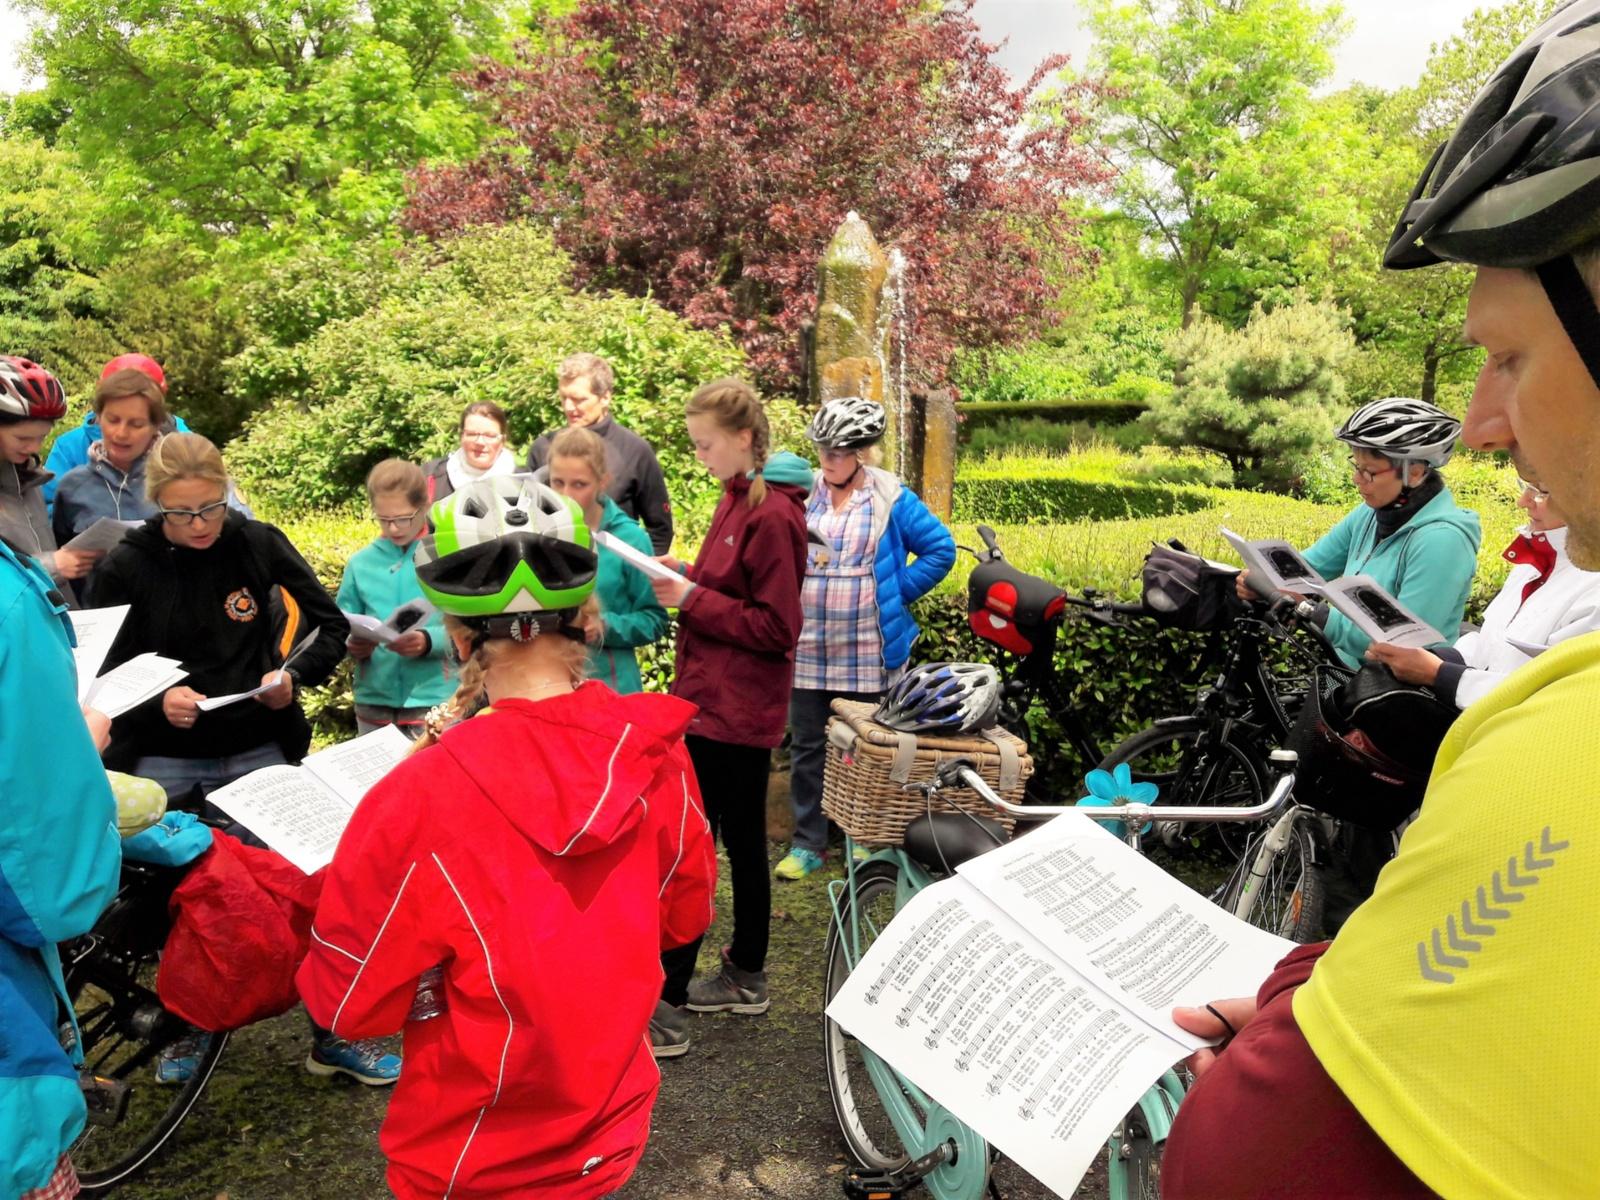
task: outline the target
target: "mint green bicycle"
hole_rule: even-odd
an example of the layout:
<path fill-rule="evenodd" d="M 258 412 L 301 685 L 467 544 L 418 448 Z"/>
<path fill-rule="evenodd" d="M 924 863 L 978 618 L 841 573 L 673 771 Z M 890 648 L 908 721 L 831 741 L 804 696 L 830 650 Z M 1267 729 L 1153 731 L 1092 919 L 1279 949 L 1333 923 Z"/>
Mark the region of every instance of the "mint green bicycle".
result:
<path fill-rule="evenodd" d="M 998 1154 L 970 1127 L 824 1015 L 824 1051 L 829 1089 L 839 1126 L 856 1166 L 845 1173 L 844 1191 L 853 1200 L 894 1200 L 922 1184 L 936 1200 L 1000 1200 L 991 1174 Z M 931 798 L 949 787 L 967 787 L 998 810 L 1031 823 L 1069 811 L 1067 807 L 1017 806 L 1004 800 L 962 759 L 942 765 L 931 782 L 912 786 L 929 798 L 928 813 L 909 823 L 902 844 L 855 861 L 853 843 L 847 838 L 847 876 L 828 883 L 832 913 L 826 948 L 824 1009 L 882 930 L 911 897 L 964 862 L 1008 839 L 1000 823 L 966 813 L 932 812 Z M 1107 1167 L 1110 1200 L 1159 1200 L 1161 1150 L 1186 1088 L 1178 1073 L 1168 1070 L 1107 1137 Z M 1093 809 L 1095 819 L 1121 821 L 1129 844 L 1138 849 L 1147 823 L 1154 818 L 1200 822 L 1251 822 L 1269 817 L 1288 806 L 1294 783 L 1294 754 L 1278 750 L 1271 758 L 1281 772 L 1268 799 L 1252 807 L 1159 808 L 1137 803 Z"/>

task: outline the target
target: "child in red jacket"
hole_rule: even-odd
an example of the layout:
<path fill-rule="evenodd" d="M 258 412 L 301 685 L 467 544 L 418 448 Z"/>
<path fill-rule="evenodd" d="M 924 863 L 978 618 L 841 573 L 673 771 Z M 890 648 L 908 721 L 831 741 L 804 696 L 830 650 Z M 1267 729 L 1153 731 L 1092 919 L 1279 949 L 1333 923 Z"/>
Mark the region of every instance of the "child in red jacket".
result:
<path fill-rule="evenodd" d="M 486 695 L 489 708 L 431 738 L 366 795 L 344 834 L 328 874 L 299 984 L 309 1012 L 343 1037 L 369 1037 L 404 1028 L 406 1063 L 380 1135 L 391 1189 L 403 1200 L 422 1198 L 558 1197 L 571 1200 L 610 1195 L 629 1178 L 645 1146 L 659 1081 L 646 1032 L 661 989 L 660 951 L 698 939 L 710 921 L 715 868 L 713 846 L 682 737 L 694 707 L 672 697 L 617 694 L 583 678 L 597 559 L 577 505 L 536 483 L 504 477 L 479 481 L 434 506 L 435 536 L 418 549 L 418 577 L 426 596 L 447 614 L 446 631 L 463 664 L 456 706 L 464 712 Z M 418 979 L 438 965 L 443 976 L 418 995 Z"/>
<path fill-rule="evenodd" d="M 803 622 L 800 595 L 806 559 L 804 504 L 813 480 L 810 465 L 791 453 L 767 457 L 769 432 L 761 401 L 747 384 L 728 378 L 700 387 L 686 406 L 686 423 L 699 460 L 726 488 L 693 567 L 663 559 L 686 576 L 652 584 L 663 606 L 679 608 L 679 636 L 672 693 L 700 707 L 685 741 L 705 793 L 707 817 L 729 854 L 734 914 L 733 937 L 716 975 L 690 983 L 699 944 L 667 953 L 664 1002 L 699 1012 L 763 1013 L 770 1005 L 764 968 L 770 919 L 770 885 L 764 803 L 771 751 L 783 738 L 796 648 Z M 688 1044 L 686 1023 L 676 1011 L 659 1016 L 651 1032 L 659 1055 L 681 1054 Z"/>

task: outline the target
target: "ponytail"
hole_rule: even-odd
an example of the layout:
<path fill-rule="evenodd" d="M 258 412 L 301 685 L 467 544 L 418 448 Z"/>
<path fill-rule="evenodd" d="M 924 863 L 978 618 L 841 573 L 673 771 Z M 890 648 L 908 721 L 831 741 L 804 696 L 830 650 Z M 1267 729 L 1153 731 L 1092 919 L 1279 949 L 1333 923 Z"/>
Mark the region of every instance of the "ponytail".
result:
<path fill-rule="evenodd" d="M 764 502 L 768 489 L 761 473 L 769 453 L 770 431 L 763 405 L 753 388 L 742 380 L 726 377 L 703 385 L 693 394 L 685 408 L 685 416 L 703 415 L 710 417 L 722 431 L 735 434 L 748 430 L 752 432 L 751 449 L 755 468 L 746 503 L 753 508 Z"/>

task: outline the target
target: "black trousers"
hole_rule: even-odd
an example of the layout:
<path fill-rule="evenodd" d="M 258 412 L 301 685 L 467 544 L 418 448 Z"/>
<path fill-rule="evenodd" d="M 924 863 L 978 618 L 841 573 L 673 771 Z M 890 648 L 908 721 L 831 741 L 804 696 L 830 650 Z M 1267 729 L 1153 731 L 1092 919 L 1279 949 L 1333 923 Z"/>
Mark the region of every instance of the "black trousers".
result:
<path fill-rule="evenodd" d="M 771 756 L 769 749 L 725 743 L 689 734 L 684 740 L 696 772 L 713 838 L 719 837 L 728 855 L 733 899 L 733 932 L 730 955 L 734 964 L 745 971 L 763 970 L 769 941 L 771 887 L 766 834 L 766 795 Z M 684 1005 L 702 939 L 662 953 L 665 981 L 662 998 L 672 1005 Z"/>

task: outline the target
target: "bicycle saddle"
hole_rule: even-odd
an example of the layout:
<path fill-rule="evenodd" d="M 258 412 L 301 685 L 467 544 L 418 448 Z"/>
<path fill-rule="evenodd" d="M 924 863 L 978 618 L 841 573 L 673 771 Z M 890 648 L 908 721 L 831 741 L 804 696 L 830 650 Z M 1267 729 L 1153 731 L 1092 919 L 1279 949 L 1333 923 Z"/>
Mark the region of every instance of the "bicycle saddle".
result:
<path fill-rule="evenodd" d="M 951 872 L 962 863 L 1005 843 L 1009 839 L 1003 826 L 991 819 L 979 816 L 945 812 L 936 812 L 915 818 L 907 825 L 903 839 L 904 850 L 915 860 L 932 871 L 940 873 Z"/>

